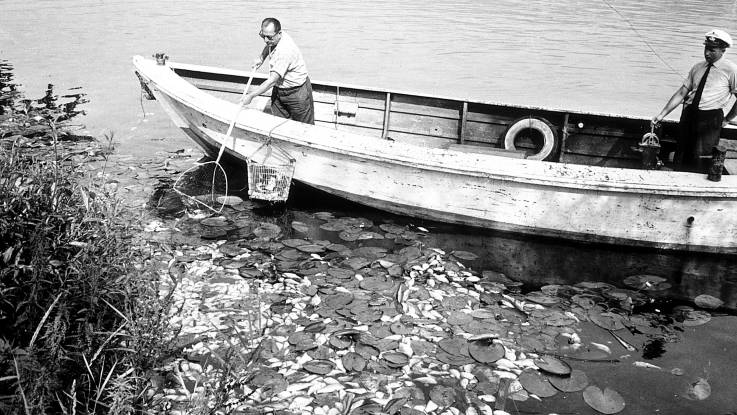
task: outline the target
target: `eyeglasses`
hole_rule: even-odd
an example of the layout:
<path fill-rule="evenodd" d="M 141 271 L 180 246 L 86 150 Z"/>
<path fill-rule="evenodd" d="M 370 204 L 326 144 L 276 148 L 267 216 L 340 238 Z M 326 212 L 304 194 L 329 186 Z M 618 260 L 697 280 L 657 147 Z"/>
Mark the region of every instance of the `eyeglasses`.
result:
<path fill-rule="evenodd" d="M 281 33 L 279 32 L 278 32 L 272 35 L 266 35 L 262 32 L 260 32 L 259 35 L 262 38 L 270 41 L 274 39 L 273 38 L 279 34 Z"/>

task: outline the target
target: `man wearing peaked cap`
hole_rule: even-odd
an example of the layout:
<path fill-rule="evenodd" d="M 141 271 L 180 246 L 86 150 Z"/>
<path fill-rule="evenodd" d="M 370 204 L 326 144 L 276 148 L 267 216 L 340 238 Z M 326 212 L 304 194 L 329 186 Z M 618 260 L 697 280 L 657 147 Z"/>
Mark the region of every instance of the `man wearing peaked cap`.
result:
<path fill-rule="evenodd" d="M 723 56 L 727 48 L 732 46 L 732 37 L 723 30 L 715 29 L 705 33 L 704 48 L 704 56 L 705 60 L 694 65 L 683 83 L 666 104 L 660 113 L 651 120 L 655 126 L 680 104 L 684 103 L 679 124 L 679 135 L 674 162 L 685 170 L 706 173 L 709 167 L 713 147 L 718 145 L 722 127 L 737 116 L 737 105 L 731 96 L 737 96 L 737 65 Z"/>

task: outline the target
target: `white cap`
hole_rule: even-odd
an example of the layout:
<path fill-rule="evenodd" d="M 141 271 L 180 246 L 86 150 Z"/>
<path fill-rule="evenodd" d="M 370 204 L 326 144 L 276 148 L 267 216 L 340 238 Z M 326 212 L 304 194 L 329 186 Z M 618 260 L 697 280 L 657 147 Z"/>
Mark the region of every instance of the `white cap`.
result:
<path fill-rule="evenodd" d="M 732 47 L 732 39 L 730 35 L 724 31 L 719 29 L 713 29 L 705 34 L 706 42 L 714 42 L 715 40 L 719 40 L 726 43 L 727 47 Z"/>

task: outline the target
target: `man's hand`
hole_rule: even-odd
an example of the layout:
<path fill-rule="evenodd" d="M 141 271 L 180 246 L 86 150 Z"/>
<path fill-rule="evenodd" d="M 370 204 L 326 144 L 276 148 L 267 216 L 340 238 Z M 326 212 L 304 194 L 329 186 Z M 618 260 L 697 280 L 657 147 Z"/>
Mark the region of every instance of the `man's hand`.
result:
<path fill-rule="evenodd" d="M 260 56 L 254 59 L 252 64 L 251 66 L 251 70 L 253 71 L 259 68 L 263 63 L 263 61 Z"/>
<path fill-rule="evenodd" d="M 248 94 L 247 94 L 241 98 L 240 103 L 241 106 L 246 106 L 250 104 L 253 98 L 253 97 L 250 93 Z"/>
<path fill-rule="evenodd" d="M 663 119 L 663 117 L 659 115 L 656 116 L 651 119 L 651 126 L 653 127 L 657 127 Z"/>

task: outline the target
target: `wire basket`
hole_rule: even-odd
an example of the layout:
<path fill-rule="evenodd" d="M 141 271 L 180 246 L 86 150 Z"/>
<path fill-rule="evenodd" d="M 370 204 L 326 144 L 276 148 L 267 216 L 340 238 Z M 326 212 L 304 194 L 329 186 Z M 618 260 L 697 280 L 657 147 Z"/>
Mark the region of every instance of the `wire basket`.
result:
<path fill-rule="evenodd" d="M 249 198 L 259 200 L 275 202 L 281 202 L 286 201 L 288 197 L 295 166 L 296 160 L 284 150 L 276 146 L 272 146 L 269 140 L 258 148 L 247 160 L 248 186 L 248 192 Z"/>

